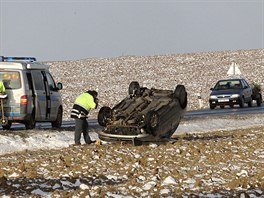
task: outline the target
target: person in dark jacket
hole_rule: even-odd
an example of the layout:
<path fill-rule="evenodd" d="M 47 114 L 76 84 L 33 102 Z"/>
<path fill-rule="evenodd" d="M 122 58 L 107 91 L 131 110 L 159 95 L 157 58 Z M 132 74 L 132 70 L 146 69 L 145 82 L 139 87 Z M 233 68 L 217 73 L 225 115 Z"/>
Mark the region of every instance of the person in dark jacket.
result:
<path fill-rule="evenodd" d="M 94 142 L 95 141 L 92 141 L 88 133 L 88 124 L 87 120 L 88 116 L 90 110 L 93 109 L 97 108 L 98 104 L 98 100 L 97 97 L 98 93 L 96 91 L 92 90 L 88 90 L 77 97 L 72 108 L 71 113 L 71 118 L 75 118 L 75 133 L 74 137 L 75 145 L 80 145 L 81 134 L 83 133 L 84 140 L 86 144 L 90 144 Z"/>

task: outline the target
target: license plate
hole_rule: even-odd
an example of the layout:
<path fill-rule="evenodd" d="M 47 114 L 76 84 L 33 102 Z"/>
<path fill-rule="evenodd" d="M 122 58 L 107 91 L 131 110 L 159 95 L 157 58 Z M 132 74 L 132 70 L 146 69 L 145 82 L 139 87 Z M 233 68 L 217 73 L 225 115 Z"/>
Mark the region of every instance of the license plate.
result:
<path fill-rule="evenodd" d="M 229 99 L 218 99 L 218 102 L 229 102 Z"/>

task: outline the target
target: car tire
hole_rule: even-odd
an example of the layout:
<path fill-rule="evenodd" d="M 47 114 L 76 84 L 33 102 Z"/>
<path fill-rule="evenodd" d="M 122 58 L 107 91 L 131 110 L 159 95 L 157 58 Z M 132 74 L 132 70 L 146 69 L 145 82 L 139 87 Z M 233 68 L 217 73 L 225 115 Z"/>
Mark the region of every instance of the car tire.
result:
<path fill-rule="evenodd" d="M 179 101 L 180 105 L 182 109 L 186 108 L 187 104 L 187 93 L 185 88 L 184 85 L 177 85 L 174 92 L 174 97 L 176 97 Z"/>
<path fill-rule="evenodd" d="M 216 108 L 216 106 L 215 105 L 211 105 L 210 103 L 210 109 L 212 110 Z"/>
<path fill-rule="evenodd" d="M 106 126 L 109 118 L 111 118 L 111 111 L 112 111 L 110 107 L 104 106 L 99 110 L 98 117 L 98 121 L 99 125 L 100 125 L 104 127 Z"/>
<path fill-rule="evenodd" d="M 12 125 L 12 121 L 8 121 L 8 123 L 4 126 L 3 124 L 2 126 L 3 130 L 10 130 Z"/>
<path fill-rule="evenodd" d="M 62 124 L 62 119 L 63 113 L 61 108 L 59 108 L 58 111 L 57 116 L 55 121 L 51 122 L 52 128 L 60 128 Z"/>
<path fill-rule="evenodd" d="M 244 108 L 244 104 L 245 102 L 243 97 L 242 96 L 239 106 L 242 108 Z"/>
<path fill-rule="evenodd" d="M 260 95 L 256 100 L 257 106 L 261 106 L 262 100 L 262 98 L 261 93 Z"/>
<path fill-rule="evenodd" d="M 159 123 L 159 118 L 158 114 L 154 111 L 151 111 L 147 113 L 146 117 L 146 121 L 147 131 L 154 136 L 158 135 L 157 134 L 156 131 L 158 127 Z"/>
<path fill-rule="evenodd" d="M 252 99 L 247 103 L 248 105 L 248 107 L 252 107 Z"/>
<path fill-rule="evenodd" d="M 234 105 L 232 104 L 231 103 L 230 108 L 234 108 Z"/>
<path fill-rule="evenodd" d="M 220 108 L 223 109 L 224 109 L 225 106 L 224 105 L 220 105 Z"/>
<path fill-rule="evenodd" d="M 132 96 L 136 96 L 140 95 L 140 86 L 138 82 L 136 81 L 132 81 L 129 86 L 128 93 L 128 94 Z"/>
<path fill-rule="evenodd" d="M 27 130 L 30 129 L 34 129 L 36 124 L 35 117 L 36 116 L 32 113 L 30 117 L 30 119 L 25 122 L 25 127 Z"/>

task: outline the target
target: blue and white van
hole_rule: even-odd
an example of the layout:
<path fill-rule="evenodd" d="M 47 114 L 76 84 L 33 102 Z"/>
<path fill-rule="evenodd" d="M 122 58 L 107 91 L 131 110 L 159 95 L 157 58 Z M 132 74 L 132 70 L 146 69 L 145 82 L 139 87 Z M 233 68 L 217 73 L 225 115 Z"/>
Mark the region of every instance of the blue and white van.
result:
<path fill-rule="evenodd" d="M 3 99 L 3 108 L 0 114 L 2 119 L 1 120 L 2 127 L 7 130 L 11 128 L 13 122 L 25 123 L 25 129 L 34 129 L 36 122 L 51 122 L 52 126 L 58 128 L 61 126 L 62 122 L 63 108 L 60 90 L 62 89 L 62 83 L 58 83 L 56 84 L 49 70 L 49 66 L 36 61 L 36 59 L 31 57 L 6 57 L 0 56 L 0 81 L 2 81 L 5 87 L 5 94 L 8 97 Z M 1 114 L 3 110 L 4 114 Z"/>

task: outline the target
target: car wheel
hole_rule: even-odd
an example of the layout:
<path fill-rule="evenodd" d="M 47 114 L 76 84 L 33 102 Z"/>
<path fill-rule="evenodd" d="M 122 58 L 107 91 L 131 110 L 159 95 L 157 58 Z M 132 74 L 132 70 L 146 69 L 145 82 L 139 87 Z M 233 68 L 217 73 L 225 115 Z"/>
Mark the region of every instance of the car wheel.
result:
<path fill-rule="evenodd" d="M 223 109 L 224 109 L 224 105 L 221 105 L 220 108 Z"/>
<path fill-rule="evenodd" d="M 156 130 L 158 128 L 159 122 L 159 118 L 158 114 L 154 111 L 151 111 L 147 113 L 146 118 L 147 131 L 153 135 L 154 136 L 156 136 L 157 135 Z"/>
<path fill-rule="evenodd" d="M 130 94 L 128 95 L 137 96 L 140 94 L 140 86 L 138 82 L 136 81 L 132 81 L 129 86 L 128 92 Z"/>
<path fill-rule="evenodd" d="M 242 109 L 244 106 L 244 98 L 242 96 L 241 101 L 239 105 Z"/>
<path fill-rule="evenodd" d="M 177 85 L 174 92 L 174 95 L 179 101 L 181 108 L 184 108 L 182 109 L 186 108 L 187 104 L 187 93 L 185 88 L 184 85 Z"/>
<path fill-rule="evenodd" d="M 62 124 L 62 119 L 63 113 L 61 108 L 58 109 L 57 117 L 55 121 L 51 122 L 53 128 L 60 128 Z"/>
<path fill-rule="evenodd" d="M 234 105 L 232 104 L 231 103 L 230 108 L 234 108 Z"/>
<path fill-rule="evenodd" d="M 106 126 L 109 118 L 111 118 L 111 108 L 106 106 L 104 106 L 99 110 L 98 117 L 98 121 L 99 125 L 103 126 L 104 127 Z"/>
<path fill-rule="evenodd" d="M 36 124 L 35 118 L 34 114 L 31 114 L 30 119 L 25 122 L 25 128 L 28 129 L 34 129 Z"/>
<path fill-rule="evenodd" d="M 257 106 L 261 106 L 262 100 L 262 96 L 260 95 L 261 96 L 257 98 L 256 103 L 257 101 Z"/>
<path fill-rule="evenodd" d="M 248 105 L 248 107 L 252 107 L 252 99 L 247 103 Z"/>
<path fill-rule="evenodd" d="M 11 121 L 7 121 L 9 122 L 5 125 L 2 125 L 3 130 L 10 130 L 11 129 L 12 123 Z"/>
<path fill-rule="evenodd" d="M 216 106 L 215 105 L 211 105 L 210 103 L 210 109 L 212 110 L 216 108 Z"/>

